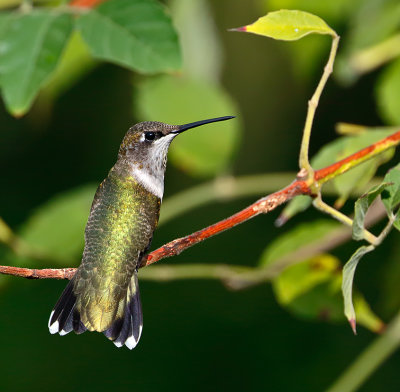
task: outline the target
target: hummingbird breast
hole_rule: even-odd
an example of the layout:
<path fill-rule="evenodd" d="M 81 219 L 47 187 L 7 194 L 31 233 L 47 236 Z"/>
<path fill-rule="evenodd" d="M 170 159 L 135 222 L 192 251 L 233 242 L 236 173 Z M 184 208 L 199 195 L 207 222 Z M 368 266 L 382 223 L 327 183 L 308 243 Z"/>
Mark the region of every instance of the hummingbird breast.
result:
<path fill-rule="evenodd" d="M 110 327 L 114 320 L 123 317 L 126 301 L 126 295 L 131 279 L 143 256 L 147 251 L 150 245 L 153 233 L 158 221 L 161 199 L 148 191 L 130 175 L 122 175 L 113 169 L 107 177 L 98 188 L 92 206 L 85 232 L 85 247 L 81 264 L 77 271 L 74 283 L 74 293 L 77 297 L 76 307 L 81 316 L 81 320 L 87 329 L 101 332 Z"/>

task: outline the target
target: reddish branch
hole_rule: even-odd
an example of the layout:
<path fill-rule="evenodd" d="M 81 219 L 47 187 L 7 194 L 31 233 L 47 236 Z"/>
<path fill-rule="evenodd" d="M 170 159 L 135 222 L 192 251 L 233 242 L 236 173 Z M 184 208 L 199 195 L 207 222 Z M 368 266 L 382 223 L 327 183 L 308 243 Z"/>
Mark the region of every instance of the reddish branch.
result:
<path fill-rule="evenodd" d="M 280 205 L 299 195 L 308 195 L 313 196 L 311 186 L 317 184 L 321 185 L 330 179 L 377 155 L 377 153 L 381 152 L 400 143 L 400 131 L 359 151 L 338 162 L 314 172 L 314 183 L 299 178 L 283 189 L 267 196 L 261 199 L 237 213 L 208 227 L 186 236 L 172 241 L 152 252 L 148 255 L 146 261 L 142 266 L 147 266 L 154 263 L 158 260 L 178 254 L 189 247 L 208 238 L 220 233 L 263 213 L 267 213 L 273 210 Z M 58 269 L 33 269 L 5 266 L 0 266 L 0 273 L 34 279 L 50 278 L 57 279 L 72 279 L 76 269 L 72 268 Z"/>
<path fill-rule="evenodd" d="M 61 279 L 72 279 L 75 273 L 76 268 L 51 269 L 32 269 L 24 268 L 9 266 L 0 266 L 0 273 L 6 275 L 11 275 L 31 279 L 42 279 L 46 278 Z"/>

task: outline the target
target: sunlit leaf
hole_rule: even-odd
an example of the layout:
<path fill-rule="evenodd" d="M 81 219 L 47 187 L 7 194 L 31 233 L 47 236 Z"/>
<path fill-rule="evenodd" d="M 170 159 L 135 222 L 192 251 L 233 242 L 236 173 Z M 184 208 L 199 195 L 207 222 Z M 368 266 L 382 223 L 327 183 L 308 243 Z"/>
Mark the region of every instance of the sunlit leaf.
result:
<path fill-rule="evenodd" d="M 145 73 L 151 73 L 176 70 L 181 67 L 181 57 L 177 35 L 173 27 L 171 19 L 162 5 L 153 0 L 110 0 L 80 16 L 78 20 L 78 26 L 94 57 L 112 62 Z"/>
<path fill-rule="evenodd" d="M 237 115 L 236 107 L 229 95 L 220 86 L 204 81 L 199 81 L 184 77 L 162 76 L 144 81 L 139 87 L 135 102 L 135 107 L 142 120 L 162 121 L 171 124 L 182 124 L 199 120 L 227 115 Z M 171 162 L 185 171 L 193 175 L 202 176 L 214 175 L 227 167 L 238 144 L 240 133 L 240 123 L 237 118 L 231 120 L 203 127 L 189 131 L 183 135 L 176 138 L 172 144 L 169 155 Z"/>
<path fill-rule="evenodd" d="M 310 0 L 263 0 L 264 8 L 266 10 L 293 9 L 299 9 L 318 16 L 323 19 L 329 24 L 333 26 L 338 26 L 342 25 L 350 19 L 358 5 L 357 1 L 340 0 L 332 1 Z M 296 43 L 296 45 L 286 45 L 283 49 L 291 54 L 296 66 L 291 70 L 300 83 L 304 83 L 313 78 L 315 74 L 320 72 L 321 68 L 321 60 L 329 52 L 330 41 L 314 36 Z"/>
<path fill-rule="evenodd" d="M 23 240 L 27 243 L 34 249 L 50 257 L 54 257 L 54 261 L 60 261 L 69 262 L 73 257 L 77 257 L 79 253 L 83 248 L 84 240 L 84 230 L 95 191 L 95 186 L 89 185 L 59 195 L 50 200 L 34 212 L 24 225 L 19 234 Z"/>
<path fill-rule="evenodd" d="M 344 267 L 343 270 L 342 291 L 344 299 L 344 311 L 345 315 L 349 322 L 352 328 L 354 333 L 356 333 L 356 314 L 354 309 L 352 295 L 354 274 L 359 261 L 365 254 L 370 252 L 374 250 L 374 246 L 371 245 L 367 246 L 363 246 L 357 249 L 357 250 L 351 257 Z"/>
<path fill-rule="evenodd" d="M 22 115 L 28 110 L 40 88 L 55 68 L 69 37 L 72 27 L 72 15 L 48 10 L 35 10 L 29 13 L 16 13 L 8 16 L 7 20 L 2 20 L 2 27 L 0 33 L 0 84 L 7 109 L 16 116 Z"/>
<path fill-rule="evenodd" d="M 294 10 L 281 10 L 277 11 L 271 12 L 265 16 L 260 18 L 252 24 L 237 29 L 235 30 L 248 32 L 280 40 L 286 40 L 288 41 L 297 40 L 309 34 L 317 33 L 318 34 L 327 34 L 335 36 L 336 34 L 322 19 L 312 14 L 306 12 Z"/>
<path fill-rule="evenodd" d="M 363 195 L 356 201 L 354 211 L 354 216 L 352 230 L 353 230 L 352 235 L 353 239 L 358 240 L 364 240 L 364 225 L 366 213 L 373 202 L 390 184 L 386 183 L 379 184 L 381 185 L 373 187 L 370 191 Z"/>
<path fill-rule="evenodd" d="M 378 80 L 376 88 L 377 104 L 380 112 L 382 116 L 388 123 L 396 125 L 400 124 L 400 60 L 397 60 L 390 65 L 383 71 Z"/>

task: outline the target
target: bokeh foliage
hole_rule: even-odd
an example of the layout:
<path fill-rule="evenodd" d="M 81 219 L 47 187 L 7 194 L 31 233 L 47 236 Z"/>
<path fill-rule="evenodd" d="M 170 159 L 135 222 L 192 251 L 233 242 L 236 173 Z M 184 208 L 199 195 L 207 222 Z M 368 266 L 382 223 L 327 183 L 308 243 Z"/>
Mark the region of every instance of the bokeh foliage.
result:
<path fill-rule="evenodd" d="M 261 173 L 289 167 L 295 172 L 297 156 L 287 159 L 287 150 L 296 155 L 306 100 L 324 64 L 328 41 L 326 37 L 309 37 L 289 45 L 280 43 L 279 49 L 266 41 L 224 32 L 228 28 L 252 22 L 262 9 L 299 8 L 320 16 L 343 35 L 336 73 L 336 91 L 327 90 L 330 106 L 323 102 L 321 110 L 333 112 L 336 120 L 355 122 L 364 116 L 366 125 L 398 125 L 399 66 L 392 52 L 384 52 L 382 64 L 370 66 L 364 52 L 399 34 L 398 1 L 373 1 L 261 0 L 252 2 L 248 16 L 242 3 L 173 0 L 164 4 L 151 0 L 110 0 L 93 9 L 75 8 L 44 2 L 3 11 L 0 18 L 0 85 L 6 110 L 18 117 L 33 109 L 23 120 L 11 120 L 3 109 L 0 120 L 4 123 L 1 146 L 11 173 L 5 175 L 2 213 L 22 241 L 19 249 L 0 249 L 4 261 L 14 265 L 68 267 L 78 262 L 83 243 L 83 231 L 95 185 L 106 175 L 125 129 L 113 129 L 121 116 L 129 121 L 158 120 L 177 124 L 220 115 L 239 115 L 238 120 L 193 133 L 175 141 L 169 159 L 175 168 L 166 177 L 169 196 L 206 178 L 214 181 L 235 175 L 258 156 L 266 161 L 278 148 L 275 133 L 284 133 L 287 141 L 274 167 L 257 167 Z M 27 348 L 50 369 L 50 380 L 66 390 L 68 384 L 60 378 L 50 356 L 63 356 L 62 366 L 78 375 L 85 370 L 81 387 L 99 389 L 133 387 L 138 390 L 183 389 L 190 387 L 194 378 L 199 380 L 194 391 L 212 383 L 222 389 L 242 390 L 241 387 L 317 391 L 328 385 L 343 367 L 342 357 L 353 356 L 374 337 L 364 331 L 355 343 L 344 322 L 341 292 L 341 267 L 354 250 L 354 244 L 329 253 L 324 252 L 298 262 L 272 280 L 272 300 L 268 285 L 233 294 L 212 282 L 184 282 L 167 285 L 145 283 L 143 292 L 147 337 L 134 353 L 116 352 L 97 336 L 56 338 L 48 336 L 44 320 L 63 285 L 55 282 L 24 282 L 3 278 L 3 326 L 8 332 L 19 322 L 15 335 L 32 342 Z M 262 219 L 207 243 L 178 259 L 194 262 L 223 263 L 262 267 L 338 229 L 334 221 L 303 222 L 316 217 L 311 211 L 295 216 L 311 202 L 306 198 L 287 206 L 285 221 L 294 216 L 284 234 L 272 229 L 272 218 Z M 366 259 L 367 273 L 360 272 L 360 288 L 353 297 L 359 323 L 376 333 L 384 328 L 381 319 L 389 320 L 396 307 L 395 289 L 384 291 L 388 301 L 395 304 L 386 314 L 373 294 L 384 284 L 370 278 L 380 257 L 391 251 L 398 234 L 394 234 Z M 393 132 L 394 128 L 363 127 L 349 136 L 342 136 L 327 145 L 323 119 L 314 132 L 316 144 L 321 149 L 312 162 L 316 168 L 323 167 Z M 157 245 L 210 223 L 239 209 L 246 202 L 234 202 L 193 211 L 161 228 L 155 239 Z M 389 151 L 334 181 L 336 205 L 351 211 L 355 191 L 360 195 L 393 152 Z M 93 99 L 122 90 L 129 90 L 125 107 L 117 100 L 106 100 L 108 119 L 92 134 L 76 114 L 68 127 L 56 126 L 70 117 L 61 114 L 60 105 L 72 112 L 80 107 L 94 107 L 95 116 L 107 118 Z M 174 358 L 184 376 L 163 382 L 175 367 L 170 364 L 156 377 L 147 369 L 135 378 L 130 376 L 131 368 L 150 367 L 159 350 L 164 352 L 159 360 Z M 73 149 L 79 143 L 86 149 L 82 155 L 62 154 L 77 162 L 73 168 L 45 158 L 47 149 Z M 57 176 L 40 178 L 37 165 L 29 166 L 36 153 L 17 154 L 22 145 L 24 153 L 37 145 L 44 169 L 55 164 Z M 126 374 L 103 382 L 97 375 L 106 373 L 106 367 L 98 362 L 88 365 L 92 356 L 106 356 L 113 359 L 112 372 Z M 334 102 L 352 88 L 359 99 L 350 110 L 341 113 Z M 288 105 L 298 105 L 297 113 L 267 111 L 267 94 Z M 374 92 L 377 111 L 364 109 L 374 107 L 357 88 L 357 83 Z M 238 367 L 234 358 L 253 355 L 256 359 L 241 367 L 242 377 L 233 374 Z M 18 182 L 31 175 L 36 183 L 23 196 Z M 279 363 L 291 356 L 287 367 L 294 378 L 282 380 Z M 27 296 L 40 300 L 38 314 L 23 306 Z M 368 391 L 392 374 L 390 368 L 367 384 Z M 271 90 L 275 79 L 285 83 L 287 70 L 293 86 Z M 99 159 L 102 171 L 83 172 L 93 159 Z M 317 380 L 298 369 L 299 362 L 321 375 Z M 98 142 L 111 154 L 105 163 L 95 149 Z M 270 116 L 279 128 L 263 129 L 265 117 Z M 80 359 L 74 364 L 69 363 L 78 340 Z M 280 66 L 268 74 L 263 68 L 274 62 L 277 56 Z M 385 194 L 394 181 L 386 179 L 379 193 Z M 311 340 L 318 334 L 314 344 L 301 346 L 302 335 Z M 24 200 L 18 217 L 12 201 Z M 96 91 L 89 102 L 82 92 L 90 88 Z M 386 200 L 398 201 L 397 187 Z M 27 387 L 23 380 L 17 380 L 15 391 Z M 17 343 L 15 358 L 26 348 Z M 12 352 L 11 343 L 4 342 L 4 352 Z M 236 64 L 230 60 L 238 54 L 241 41 L 240 59 Z M 24 311 L 31 318 L 26 332 Z M 397 390 L 395 379 L 386 389 Z M 268 366 L 271 370 L 267 381 L 263 375 Z M 112 146 L 105 135 L 113 133 Z M 68 187 L 58 185 L 68 177 Z M 27 373 L 32 380 L 35 365 Z M 363 75 L 374 70 L 371 80 Z M 66 145 L 59 132 L 70 140 Z M 12 165 L 20 165 L 24 170 L 15 170 Z M 196 372 L 200 367 L 207 378 Z M 255 99 L 261 93 L 266 101 Z M 390 268 L 398 275 L 394 262 Z M 277 303 L 291 313 L 282 312 Z M 261 52 L 272 53 L 263 59 Z M 215 354 L 217 360 L 206 363 Z M 246 59 L 255 55 L 257 62 Z M 284 68 L 290 61 L 292 70 Z M 223 366 L 218 375 L 214 369 Z M 86 132 L 91 137 L 80 139 Z M 122 82 L 114 75 L 123 75 Z M 333 322 L 333 326 L 318 322 Z"/>

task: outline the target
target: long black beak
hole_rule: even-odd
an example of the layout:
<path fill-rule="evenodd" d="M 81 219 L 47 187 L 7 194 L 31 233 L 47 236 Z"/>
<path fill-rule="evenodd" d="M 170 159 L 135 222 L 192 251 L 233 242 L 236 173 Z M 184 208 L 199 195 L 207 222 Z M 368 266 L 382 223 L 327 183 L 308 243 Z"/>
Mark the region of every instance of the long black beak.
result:
<path fill-rule="evenodd" d="M 233 118 L 236 116 L 223 116 L 225 117 L 220 117 L 209 119 L 199 121 L 186 124 L 179 126 L 177 130 L 170 132 L 177 134 L 192 128 L 200 126 L 206 124 L 214 122 L 216 122 L 228 120 Z"/>

